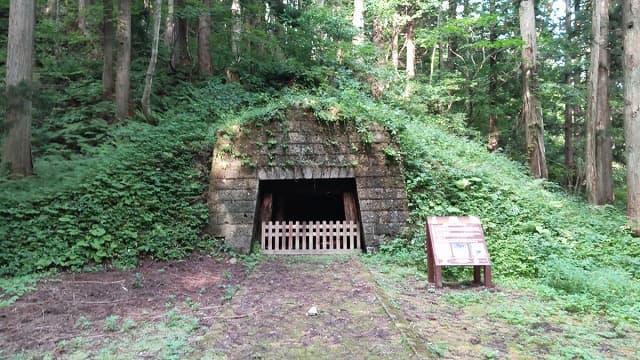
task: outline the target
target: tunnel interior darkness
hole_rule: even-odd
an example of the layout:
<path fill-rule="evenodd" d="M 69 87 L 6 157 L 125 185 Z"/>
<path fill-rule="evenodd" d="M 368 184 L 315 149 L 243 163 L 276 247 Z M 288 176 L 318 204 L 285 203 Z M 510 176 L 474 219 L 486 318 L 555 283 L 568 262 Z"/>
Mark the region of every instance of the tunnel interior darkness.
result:
<path fill-rule="evenodd" d="M 262 221 L 341 221 L 349 217 L 349 205 L 345 213 L 345 201 L 353 203 L 352 209 L 357 207 L 355 179 L 323 179 L 301 180 L 260 180 L 260 201 Z"/>

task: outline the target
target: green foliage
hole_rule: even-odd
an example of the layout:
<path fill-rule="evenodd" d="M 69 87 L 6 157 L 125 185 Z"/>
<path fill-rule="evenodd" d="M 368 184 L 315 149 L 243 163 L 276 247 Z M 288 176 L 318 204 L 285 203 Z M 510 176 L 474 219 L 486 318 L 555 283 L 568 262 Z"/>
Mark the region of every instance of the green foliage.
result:
<path fill-rule="evenodd" d="M 10 278 L 0 278 L 0 308 L 13 304 L 19 297 L 28 292 L 35 290 L 35 285 L 37 282 L 44 274 L 38 275 L 28 274 L 30 275 L 17 276 Z"/>
<path fill-rule="evenodd" d="M 379 254 L 384 257 L 393 262 L 403 266 L 425 264 L 424 269 L 426 269 L 425 258 L 423 253 L 424 251 L 424 240 L 419 238 L 421 236 L 415 236 L 409 240 L 398 238 L 380 245 Z"/>
<path fill-rule="evenodd" d="M 165 314 L 166 320 L 166 326 L 170 328 L 177 328 L 186 329 L 190 333 L 198 327 L 198 319 L 194 317 L 187 315 L 183 314 L 178 307 L 173 307 Z"/>
<path fill-rule="evenodd" d="M 624 309 L 625 317 L 638 317 L 638 309 L 636 305 L 640 299 L 640 285 L 632 280 L 628 274 L 614 268 L 587 264 L 579 266 L 569 259 L 561 259 L 554 256 L 547 261 L 542 275 L 545 284 L 566 294 L 564 308 L 569 311 L 576 312 L 582 312 L 595 311 Z M 635 321 L 640 321 L 640 319 L 636 318 Z"/>
<path fill-rule="evenodd" d="M 401 21 L 417 20 L 416 42 L 421 53 L 454 40 L 457 54 L 452 60 L 443 53 L 447 68 L 428 72 L 424 59 L 417 78 L 411 82 L 412 97 L 405 97 L 406 84 L 395 69 L 377 65 L 385 51 L 372 44 L 354 47 L 348 7 L 295 7 L 288 3 L 270 12 L 270 22 L 259 16 L 244 30 L 240 57 L 230 53 L 231 20 L 227 3 L 215 1 L 211 10 L 214 71 L 221 74 L 228 69 L 240 75 L 240 84 L 221 85 L 222 78 L 192 84 L 192 68 L 174 74 L 158 71 L 152 103 L 160 124 L 154 127 L 136 121 L 112 126 L 113 104 L 102 100 L 96 26 L 87 37 L 77 30 L 75 4 L 68 4 L 55 19 L 44 16 L 37 22 L 37 56 L 33 140 L 37 177 L 19 181 L 0 178 L 0 276 L 28 274 L 49 269 L 82 269 L 103 264 L 131 268 L 141 256 L 162 259 L 181 258 L 193 250 L 227 254 L 216 240 L 200 236 L 208 216 L 203 195 L 206 191 L 207 159 L 218 128 L 224 123 L 256 124 L 283 119 L 288 105 L 308 109 L 324 122 L 354 122 L 365 149 L 372 141 L 367 121 L 383 123 L 400 142 L 400 149 L 382 149 L 389 160 L 403 160 L 411 211 L 411 225 L 405 234 L 382 245 L 378 256 L 385 261 L 424 268 L 424 221 L 429 215 L 477 215 L 483 221 L 495 272 L 498 276 L 538 278 L 566 303 L 567 311 L 607 311 L 628 319 L 638 319 L 638 306 L 617 298 L 638 299 L 640 242 L 629 235 L 623 213 L 612 207 L 590 207 L 559 190 L 553 183 L 529 179 L 524 169 L 501 154 L 487 154 L 483 146 L 471 140 L 486 132 L 488 114 L 496 115 L 503 135 L 516 121 L 520 107 L 518 74 L 519 52 L 514 9 L 508 2 L 497 2 L 496 14 L 488 14 L 486 8 L 464 9 L 469 15 L 438 22 L 425 20 L 436 14 L 435 2 L 367 3 L 369 16 L 380 20 L 387 40 L 392 28 L 390 20 L 400 7 L 404 11 Z M 550 160 L 561 163 L 563 101 L 584 106 L 583 84 L 563 85 L 567 71 L 578 75 L 585 68 L 585 10 L 576 13 L 576 45 L 560 33 L 548 13 L 544 13 L 541 35 L 540 93 L 544 106 L 545 129 L 552 134 L 546 143 Z M 141 1 L 134 6 L 133 29 L 132 98 L 138 99 L 148 55 L 148 14 Z M 3 283 L 2 302 L 10 302 L 32 286 L 28 276 Z M 193 22 L 204 10 L 198 1 L 189 1 L 177 14 Z M 362 79 L 382 79 L 386 89 L 378 102 L 366 95 L 372 87 Z M 263 14 L 264 3 L 243 3 L 245 14 Z M 88 10 L 88 22 L 97 24 L 102 14 L 98 3 Z M 550 166 L 551 174 L 558 179 L 568 175 L 561 165 Z M 499 82 L 493 99 L 487 95 L 491 75 Z M 467 275 L 466 270 L 453 269 L 444 274 L 457 279 Z M 614 121 L 619 121 L 620 100 L 614 93 Z M 170 49 L 160 48 L 160 68 L 166 63 Z M 240 260 L 254 266 L 261 258 L 251 254 Z M 488 39 L 488 29 L 497 30 L 495 42 Z M 229 300 L 235 291 L 230 285 L 224 293 Z M 275 149 L 278 139 L 269 139 L 266 145 Z M 517 155 L 517 140 L 510 139 L 511 148 Z M 6 13 L 8 1 L 1 2 L 0 12 Z M 615 142 L 621 144 L 621 133 L 614 131 Z M 493 54 L 496 61 L 492 68 L 487 62 Z M 0 27 L 6 35 L 6 21 L 0 21 Z M 573 58 L 571 69 L 561 66 Z M 143 282 L 133 276 L 134 286 Z"/>
<path fill-rule="evenodd" d="M 103 330 L 107 332 L 115 332 L 120 330 L 121 328 L 119 322 L 120 324 L 120 316 L 118 315 L 111 315 L 104 319 Z"/>
<path fill-rule="evenodd" d="M 402 157 L 400 152 L 390 146 L 388 146 L 382 149 L 382 150 L 385 155 L 386 155 L 387 159 L 393 162 L 397 162 L 401 160 Z"/>
<path fill-rule="evenodd" d="M 144 286 L 143 280 L 143 276 L 141 273 L 137 272 L 136 271 L 133 275 L 133 280 L 132 287 L 135 288 L 143 288 Z"/>
<path fill-rule="evenodd" d="M 487 292 L 458 292 L 456 293 L 452 293 L 445 296 L 446 301 L 452 304 L 460 306 L 467 306 L 471 304 L 475 304 L 480 303 L 487 297 Z"/>
<path fill-rule="evenodd" d="M 433 215 L 475 215 L 482 219 L 495 273 L 500 276 L 536 278 L 553 271 L 555 263 L 546 261 L 557 255 L 560 262 L 582 261 L 601 265 L 606 269 L 599 273 L 593 266 L 585 268 L 583 276 L 600 279 L 600 284 L 613 284 L 611 288 L 591 288 L 572 295 L 583 297 L 593 304 L 579 303 L 587 311 L 605 310 L 611 313 L 628 313 L 623 319 L 637 319 L 637 311 L 626 304 L 607 301 L 608 296 L 618 296 L 624 291 L 629 291 L 628 299 L 635 299 L 640 292 L 638 285 L 638 263 L 636 259 L 640 256 L 640 241 L 630 236 L 624 213 L 612 207 L 589 207 L 579 200 L 562 192 L 557 185 L 525 176 L 526 169 L 502 155 L 488 153 L 482 145 L 462 137 L 467 131 L 458 131 L 448 123 L 442 122 L 446 117 L 419 111 L 420 106 L 390 99 L 383 102 L 377 102 L 344 88 L 339 93 L 324 88 L 320 98 L 307 98 L 316 114 L 332 109 L 332 120 L 367 119 L 385 123 L 399 139 L 403 157 L 413 226 L 402 237 L 382 244 L 377 257 L 401 265 L 413 264 L 421 269 L 425 268 L 424 227 L 426 217 Z M 446 268 L 445 276 L 464 280 L 471 276 L 467 268 Z M 559 292 L 564 292 L 562 282 L 550 282 L 551 286 Z"/>
<path fill-rule="evenodd" d="M 108 125 L 115 110 L 114 105 L 110 102 L 102 100 L 102 85 L 94 80 L 84 80 L 70 83 L 54 95 L 49 93 L 41 94 L 46 99 L 56 99 L 56 106 L 49 108 L 46 103 L 40 106 L 42 111 L 50 111 L 38 120 L 34 129 L 32 145 L 36 156 L 61 156 L 69 158 L 79 154 L 88 154 L 96 147 L 111 140 Z"/>
<path fill-rule="evenodd" d="M 3 214 L 10 222 L 1 231 L 5 234 L 4 239 L 26 239 L 21 243 L 6 243 L 2 258 L 2 272 L 22 270 L 18 266 L 29 264 L 29 258 L 37 258 L 30 271 L 45 269 L 51 266 L 78 267 L 88 262 L 100 263 L 108 259 L 115 259 L 120 266 L 135 264 L 136 257 L 145 253 L 166 259 L 182 257 L 198 238 L 191 228 L 199 228 L 206 217 L 206 210 L 202 204 L 189 204 L 204 191 L 198 181 L 200 176 L 194 168 L 193 153 L 200 149 L 189 149 L 191 139 L 183 138 L 183 148 L 174 148 L 166 136 L 180 137 L 178 128 L 169 129 L 168 133 L 151 135 L 145 125 L 135 124 L 121 131 L 117 136 L 127 137 L 130 143 L 122 146 L 115 157 L 107 156 L 111 149 L 104 148 L 104 162 L 95 166 L 92 174 L 86 177 L 78 187 L 54 198 L 38 199 L 30 203 L 15 203 L 8 201 L 3 204 Z M 175 204 L 176 197 L 184 199 L 182 207 Z"/>
<path fill-rule="evenodd" d="M 431 352 L 431 354 L 437 358 L 442 358 L 446 356 L 448 352 L 448 347 L 446 343 L 442 342 L 441 343 L 435 344 L 432 343 L 427 345 L 427 349 Z"/>
<path fill-rule="evenodd" d="M 78 318 L 75 323 L 75 327 L 79 329 L 85 330 L 89 328 L 91 326 L 91 322 L 87 317 L 83 315 Z"/>
<path fill-rule="evenodd" d="M 109 143 L 87 145 L 86 153 L 91 155 L 90 160 L 73 153 L 71 163 L 52 156 L 40 158 L 35 169 L 42 175 L 21 181 L 0 179 L 3 190 L 0 194 L 0 216 L 7 221 L 0 227 L 0 240 L 3 250 L 0 254 L 0 275 L 26 274 L 51 268 L 80 269 L 87 264 L 109 262 L 115 266 L 124 268 L 134 266 L 140 256 L 149 256 L 160 259 L 178 259 L 199 247 L 200 233 L 208 218 L 207 208 L 203 202 L 208 168 L 205 163 L 215 132 L 215 124 L 249 101 L 257 101 L 238 87 L 220 85 L 213 80 L 199 89 L 186 86 L 181 93 L 190 95 L 174 100 L 174 111 L 165 113 L 158 127 L 135 122 L 108 130 Z M 42 153 L 60 153 L 54 145 L 48 146 L 42 145 Z M 83 129 L 91 127 L 91 122 L 79 121 L 78 126 Z M 58 165 L 49 170 L 46 162 Z"/>
<path fill-rule="evenodd" d="M 138 326 L 137 322 L 133 319 L 129 318 L 125 318 L 122 325 L 122 329 L 125 331 L 127 331 L 135 328 Z"/>
<path fill-rule="evenodd" d="M 230 284 L 232 285 L 224 285 L 224 291 L 221 299 L 223 302 L 227 302 L 232 300 L 235 295 L 235 294 L 239 288 L 239 285 L 235 284 Z"/>

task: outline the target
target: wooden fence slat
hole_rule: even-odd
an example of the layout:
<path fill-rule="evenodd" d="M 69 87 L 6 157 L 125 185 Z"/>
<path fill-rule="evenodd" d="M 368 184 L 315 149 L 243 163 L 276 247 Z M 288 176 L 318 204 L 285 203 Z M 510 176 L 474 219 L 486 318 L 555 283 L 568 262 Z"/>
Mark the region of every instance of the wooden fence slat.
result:
<path fill-rule="evenodd" d="M 353 223 L 352 221 L 350 226 L 352 230 L 350 234 L 349 241 L 349 248 L 351 249 L 355 249 L 355 238 L 356 234 L 353 231 Z"/>
<path fill-rule="evenodd" d="M 274 240 L 272 246 L 272 250 L 280 250 L 279 245 L 280 240 L 282 231 L 282 227 L 278 225 L 281 225 L 277 220 L 275 224 L 276 226 L 274 233 Z"/>
<path fill-rule="evenodd" d="M 295 236 L 294 231 L 294 225 L 292 221 L 289 221 L 288 224 L 288 235 L 286 241 L 286 245 L 285 249 L 290 250 L 292 249 L 291 244 L 292 237 Z"/>
<path fill-rule="evenodd" d="M 311 254 L 354 253 L 358 251 L 360 236 L 359 223 L 352 221 L 270 221 L 261 223 L 261 246 L 263 251 L 268 254 Z"/>
<path fill-rule="evenodd" d="M 328 250 L 331 250 L 332 248 L 333 236 L 333 221 L 329 221 L 327 225 L 328 225 L 326 229 L 327 229 L 327 234 L 326 245 Z"/>
<path fill-rule="evenodd" d="M 262 224 L 262 228 L 263 240 L 262 238 L 263 249 L 267 249 L 269 248 L 268 243 L 269 236 L 271 231 L 270 226 L 271 226 L 270 223 L 266 222 L 263 222 Z"/>
<path fill-rule="evenodd" d="M 358 225 L 357 223 L 354 223 L 354 225 L 353 229 L 355 229 L 353 239 L 352 245 L 352 249 L 356 249 L 357 250 L 359 246 L 361 239 L 360 241 L 361 238 L 359 230 Z"/>
<path fill-rule="evenodd" d="M 299 250 L 299 244 L 301 239 L 301 235 L 302 235 L 304 231 L 304 227 L 298 220 L 296 223 L 297 231 L 297 233 L 295 238 L 293 242 L 294 245 L 293 250 Z"/>
<path fill-rule="evenodd" d="M 320 227 L 322 236 L 321 249 L 326 250 L 327 248 L 327 226 L 326 221 L 322 221 L 320 225 L 322 225 Z"/>
<path fill-rule="evenodd" d="M 359 231 L 359 225 L 356 223 L 354 223 L 354 233 L 353 247 L 351 247 L 357 251 L 361 242 L 361 234 Z"/>
<path fill-rule="evenodd" d="M 309 230 L 308 225 L 306 222 L 303 222 L 303 234 L 301 237 L 301 245 L 299 249 L 304 250 L 308 249 L 307 248 L 308 230 Z"/>

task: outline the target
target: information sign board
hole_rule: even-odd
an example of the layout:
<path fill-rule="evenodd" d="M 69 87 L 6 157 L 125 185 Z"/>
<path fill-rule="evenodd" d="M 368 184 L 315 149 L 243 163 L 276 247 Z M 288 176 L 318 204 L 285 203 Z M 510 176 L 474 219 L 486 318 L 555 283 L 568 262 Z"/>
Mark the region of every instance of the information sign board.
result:
<path fill-rule="evenodd" d="M 481 222 L 478 217 L 437 217 L 427 218 L 427 240 L 426 244 L 429 281 L 436 284 L 436 286 L 442 286 L 441 271 L 441 266 L 456 266 L 463 265 L 474 266 L 474 280 L 480 283 L 480 270 L 484 268 L 486 286 L 491 286 L 490 269 L 491 265 Z"/>

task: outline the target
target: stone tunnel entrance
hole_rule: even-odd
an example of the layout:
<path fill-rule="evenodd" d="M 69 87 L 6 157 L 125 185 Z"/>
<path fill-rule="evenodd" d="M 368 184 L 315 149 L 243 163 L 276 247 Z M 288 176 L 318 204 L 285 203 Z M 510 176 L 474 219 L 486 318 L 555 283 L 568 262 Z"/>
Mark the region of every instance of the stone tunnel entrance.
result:
<path fill-rule="evenodd" d="M 259 182 L 259 197 L 255 228 L 259 235 L 261 251 L 268 254 L 307 254 L 330 253 L 352 253 L 360 251 L 362 244 L 360 213 L 357 198 L 356 183 L 353 177 L 343 179 L 329 179 L 265 180 Z"/>
<path fill-rule="evenodd" d="M 400 150 L 391 131 L 378 123 L 370 121 L 346 121 L 328 122 L 317 119 L 312 108 L 286 106 L 273 113 L 273 119 L 262 119 L 228 126 L 219 130 L 213 152 L 208 196 L 209 216 L 208 234 L 225 242 L 232 249 L 245 253 L 251 252 L 253 244 L 259 244 L 264 253 L 310 254 L 356 252 L 375 247 L 399 235 L 408 218 L 408 206 L 401 159 L 389 154 L 398 154 Z"/>

